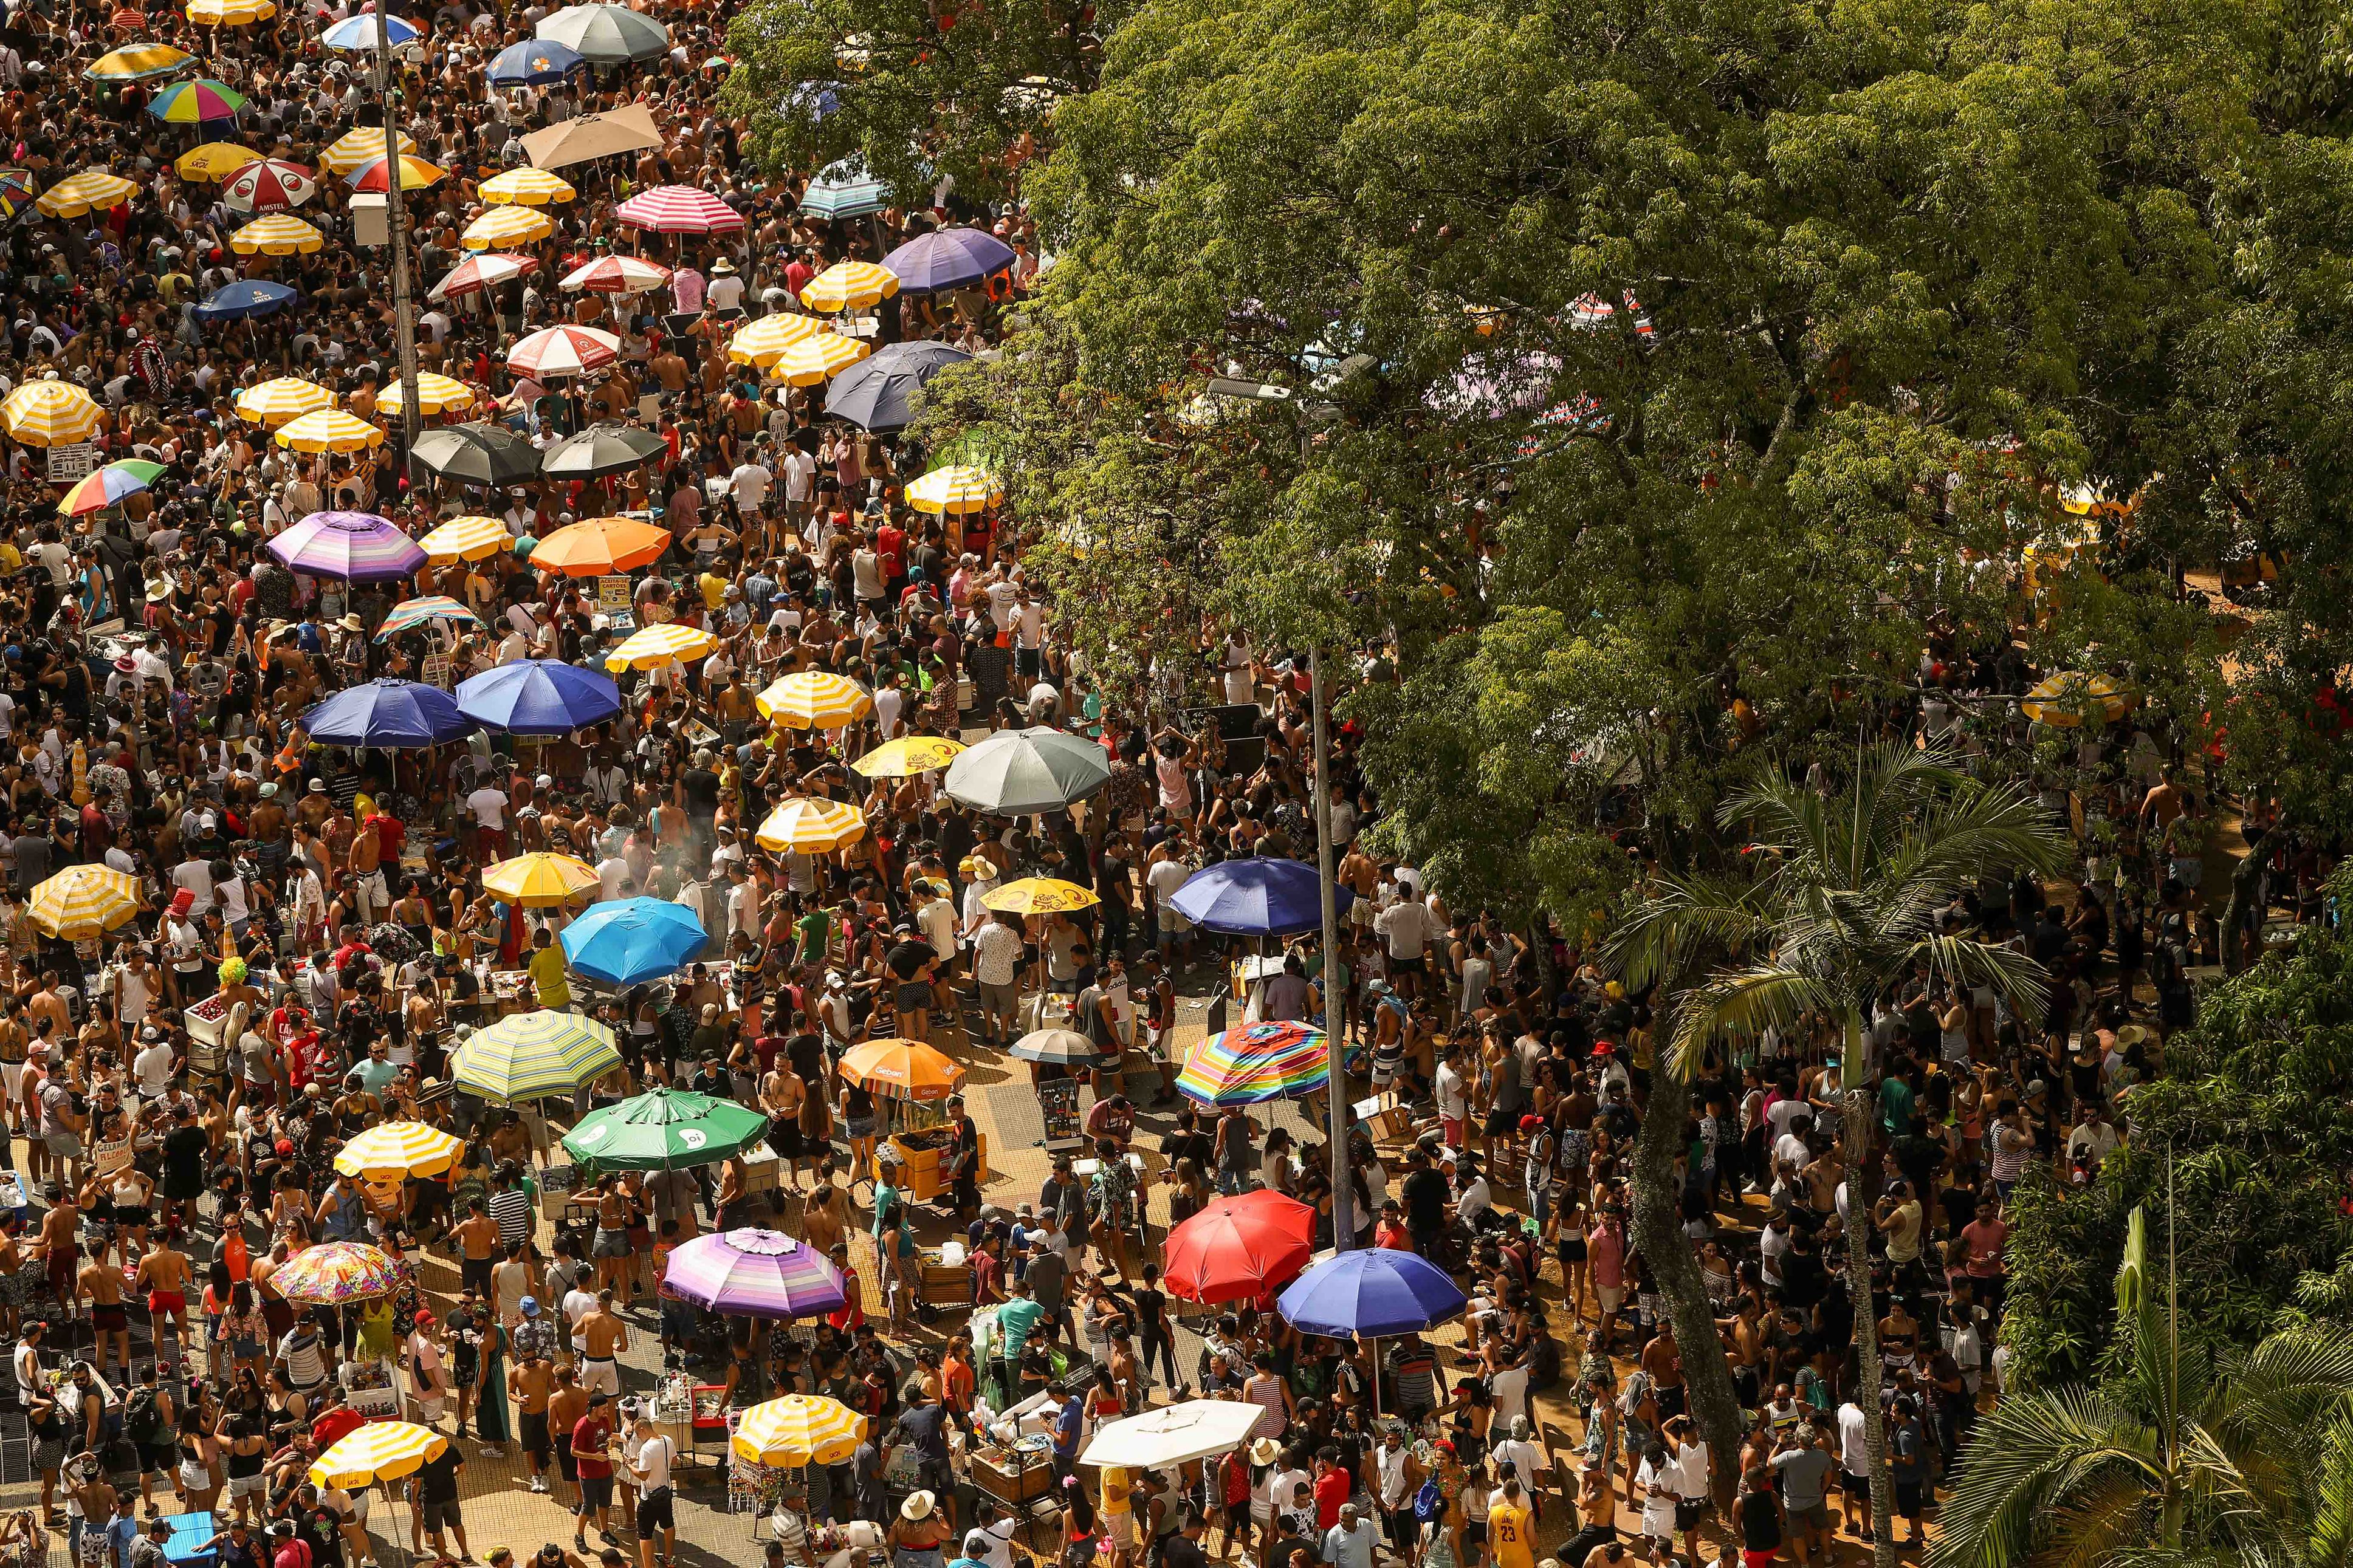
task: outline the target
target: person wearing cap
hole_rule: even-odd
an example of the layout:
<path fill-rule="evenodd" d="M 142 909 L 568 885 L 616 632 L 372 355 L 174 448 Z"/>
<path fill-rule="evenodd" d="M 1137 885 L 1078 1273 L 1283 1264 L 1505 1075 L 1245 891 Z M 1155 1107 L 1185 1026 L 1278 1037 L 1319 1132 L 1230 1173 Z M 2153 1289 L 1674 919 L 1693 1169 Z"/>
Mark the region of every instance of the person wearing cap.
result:
<path fill-rule="evenodd" d="M 586 1528 L 594 1521 L 600 1539 L 607 1546 L 618 1547 L 618 1537 L 612 1531 L 610 1514 L 614 1492 L 615 1461 L 609 1448 L 614 1433 L 610 1395 L 600 1390 L 586 1394 L 586 1408 L 571 1427 L 567 1448 L 578 1479 L 580 1500 L 575 1511 L 575 1550 L 586 1551 Z"/>
<path fill-rule="evenodd" d="M 420 1308 L 416 1311 L 406 1341 L 404 1359 L 409 1376 L 409 1398 L 413 1413 L 411 1418 L 426 1426 L 437 1426 L 444 1415 L 449 1383 L 443 1357 L 434 1335 L 438 1322 L 431 1310 Z"/>

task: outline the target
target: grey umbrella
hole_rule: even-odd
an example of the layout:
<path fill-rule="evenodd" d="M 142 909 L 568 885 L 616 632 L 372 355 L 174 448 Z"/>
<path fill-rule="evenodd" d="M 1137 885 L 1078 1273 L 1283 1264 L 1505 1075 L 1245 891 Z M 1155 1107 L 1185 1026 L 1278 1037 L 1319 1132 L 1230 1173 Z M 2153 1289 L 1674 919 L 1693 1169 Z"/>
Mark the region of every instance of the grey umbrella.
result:
<path fill-rule="evenodd" d="M 668 28 L 650 17 L 620 5 L 595 4 L 570 6 L 545 16 L 535 26 L 534 37 L 565 44 L 592 64 L 607 65 L 651 59 L 667 52 L 670 43 Z"/>
<path fill-rule="evenodd" d="M 526 483 L 539 476 L 539 453 L 526 441 L 498 426 L 480 422 L 432 429 L 421 434 L 411 451 L 412 465 L 437 478 L 481 487 L 500 487 Z"/>
<path fill-rule="evenodd" d="M 956 756 L 948 769 L 944 784 L 951 798 L 982 812 L 1002 816 L 1039 815 L 1059 810 L 1102 789 L 1109 779 L 1109 756 L 1101 745 L 1049 728 L 999 731 Z"/>
<path fill-rule="evenodd" d="M 901 429 L 912 421 L 911 396 L 942 369 L 969 361 L 969 354 L 935 341 L 902 342 L 886 346 L 837 375 L 828 390 L 824 411 L 870 430 Z"/>
<path fill-rule="evenodd" d="M 667 453 L 667 444 L 659 436 L 638 426 L 596 425 L 546 449 L 540 468 L 547 477 L 565 479 L 591 479 L 628 471 Z"/>

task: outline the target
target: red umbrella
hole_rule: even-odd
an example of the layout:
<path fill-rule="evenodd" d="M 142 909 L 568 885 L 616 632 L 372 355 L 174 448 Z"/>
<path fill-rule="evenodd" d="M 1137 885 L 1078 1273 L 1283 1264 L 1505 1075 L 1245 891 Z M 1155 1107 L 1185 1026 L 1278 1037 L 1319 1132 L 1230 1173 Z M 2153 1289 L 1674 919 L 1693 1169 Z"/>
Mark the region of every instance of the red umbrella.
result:
<path fill-rule="evenodd" d="M 1179 1299 L 1206 1303 L 1257 1298 L 1271 1294 L 1303 1271 L 1313 1253 L 1314 1208 L 1274 1191 L 1264 1189 L 1239 1196 L 1216 1198 L 1202 1211 L 1173 1228 L 1166 1241 L 1164 1262 L 1167 1289 Z"/>
<path fill-rule="evenodd" d="M 430 289 L 428 298 L 436 302 L 493 288 L 537 270 L 540 262 L 533 257 L 485 252 L 470 258 L 456 267 Z"/>
<path fill-rule="evenodd" d="M 654 187 L 623 202 L 614 212 L 622 223 L 639 228 L 675 233 L 709 233 L 743 228 L 744 217 L 713 194 L 691 186 L 669 185 Z"/>

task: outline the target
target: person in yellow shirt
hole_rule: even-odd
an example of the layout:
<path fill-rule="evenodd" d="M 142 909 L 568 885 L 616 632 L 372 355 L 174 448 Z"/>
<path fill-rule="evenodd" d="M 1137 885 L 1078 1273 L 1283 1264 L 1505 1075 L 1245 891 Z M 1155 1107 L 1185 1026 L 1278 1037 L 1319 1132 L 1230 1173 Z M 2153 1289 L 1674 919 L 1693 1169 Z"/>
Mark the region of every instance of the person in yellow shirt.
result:
<path fill-rule="evenodd" d="M 1534 1515 L 1517 1476 L 1506 1476 L 1500 1489 L 1489 1502 L 1488 1538 L 1497 1568 L 1534 1568 Z"/>
<path fill-rule="evenodd" d="M 564 952 L 554 942 L 550 931 L 543 928 L 535 934 L 533 952 L 526 966 L 533 982 L 539 1006 L 547 1009 L 568 1009 L 571 1003 L 567 967 Z"/>

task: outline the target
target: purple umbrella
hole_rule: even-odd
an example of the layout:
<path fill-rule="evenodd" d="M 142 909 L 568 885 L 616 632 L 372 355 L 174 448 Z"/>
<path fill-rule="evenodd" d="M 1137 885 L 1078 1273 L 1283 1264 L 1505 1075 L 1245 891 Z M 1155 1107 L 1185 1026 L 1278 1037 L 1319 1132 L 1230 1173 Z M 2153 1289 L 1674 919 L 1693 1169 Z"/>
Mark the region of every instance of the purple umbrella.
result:
<path fill-rule="evenodd" d="M 709 1310 L 743 1316 L 776 1319 L 818 1315 L 840 1309 L 847 1301 L 844 1279 L 821 1254 L 796 1238 L 766 1229 L 744 1228 L 695 1237 L 673 1249 L 663 1283 L 673 1294 Z"/>
<path fill-rule="evenodd" d="M 371 513 L 332 511 L 312 513 L 268 542 L 267 547 L 287 568 L 313 575 L 355 582 L 395 581 L 409 577 L 427 564 L 427 553 L 386 518 Z"/>
<path fill-rule="evenodd" d="M 951 227 L 926 233 L 888 253 L 881 265 L 900 279 L 903 292 L 936 291 L 975 284 L 1011 264 L 1016 256 L 1009 247 L 991 235 L 971 227 Z"/>

